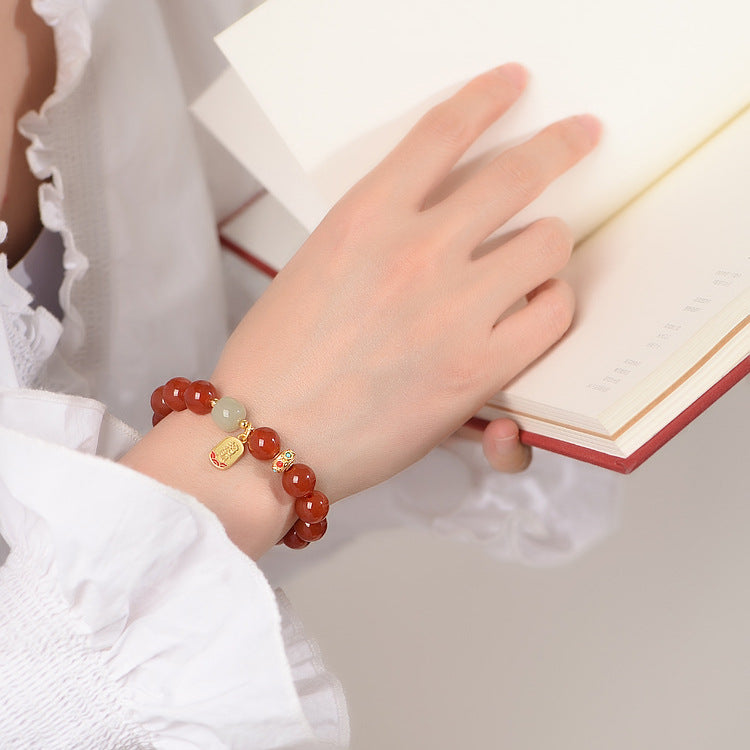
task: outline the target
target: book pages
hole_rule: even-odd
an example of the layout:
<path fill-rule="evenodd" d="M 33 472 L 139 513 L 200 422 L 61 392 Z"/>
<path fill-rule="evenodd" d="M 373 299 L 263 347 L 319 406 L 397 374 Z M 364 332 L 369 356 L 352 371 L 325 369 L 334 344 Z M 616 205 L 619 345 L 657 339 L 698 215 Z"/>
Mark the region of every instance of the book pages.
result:
<path fill-rule="evenodd" d="M 675 389 L 677 383 L 709 357 L 718 362 L 717 380 L 750 353 L 750 108 L 580 246 L 563 275 L 574 287 L 578 302 L 576 320 L 565 339 L 524 372 L 490 403 L 514 412 L 532 411 L 549 419 L 596 430 L 597 423 L 614 433 L 634 416 Z M 729 353 L 723 361 L 720 342 Z M 736 339 L 731 347 L 727 346 L 729 338 Z"/>
<path fill-rule="evenodd" d="M 285 205 L 298 206 L 301 223 L 317 223 L 318 218 L 325 213 L 324 203 L 311 186 L 308 178 L 283 141 L 271 125 L 234 70 L 229 68 L 191 105 L 192 111 L 217 140 L 256 178 L 274 195 L 284 196 Z M 275 258 L 271 265 L 280 268 L 287 259 L 282 262 Z"/>
<path fill-rule="evenodd" d="M 466 161 L 477 164 L 502 148 L 525 139 L 555 119 L 590 110 L 604 121 L 605 133 L 596 151 L 550 187 L 534 204 L 516 216 L 505 229 L 517 228 L 543 215 L 561 215 L 582 238 L 750 102 L 750 46 L 746 40 L 750 21 L 750 4 L 729 0 L 630 0 L 627 5 L 609 0 L 571 0 L 565 3 L 531 0 L 510 7 L 495 0 L 465 0 L 461 4 L 421 0 L 382 0 L 376 5 L 364 0 L 269 0 L 216 38 L 266 120 L 253 127 L 274 129 L 303 173 L 304 189 L 291 179 L 262 180 L 310 232 L 337 199 L 390 149 L 425 110 L 474 74 L 512 59 L 525 63 L 533 76 L 522 99 L 467 154 Z M 256 155 L 244 162 L 257 176 L 260 168 L 251 162 L 262 157 L 260 144 Z"/>

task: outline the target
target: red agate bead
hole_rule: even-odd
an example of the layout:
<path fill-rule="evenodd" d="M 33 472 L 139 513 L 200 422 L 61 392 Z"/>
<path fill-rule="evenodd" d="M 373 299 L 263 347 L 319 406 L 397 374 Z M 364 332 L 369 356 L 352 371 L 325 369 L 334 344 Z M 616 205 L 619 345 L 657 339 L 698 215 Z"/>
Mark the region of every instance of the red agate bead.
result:
<path fill-rule="evenodd" d="M 315 486 L 316 478 L 314 471 L 308 466 L 304 464 L 298 463 L 291 466 L 285 471 L 282 477 L 282 486 L 287 493 L 296 498 L 301 498 L 313 491 Z"/>
<path fill-rule="evenodd" d="M 327 529 L 327 520 L 323 519 L 322 521 L 310 524 L 300 520 L 296 521 L 293 527 L 293 529 L 298 537 L 304 541 L 311 542 L 319 540 L 325 533 Z"/>
<path fill-rule="evenodd" d="M 152 416 L 152 426 L 154 426 L 155 427 L 158 423 L 164 419 L 164 416 L 156 413 L 155 412 Z"/>
<path fill-rule="evenodd" d="M 198 380 L 190 383 L 184 391 L 184 400 L 187 407 L 192 412 L 200 415 L 204 415 L 210 413 L 212 409 L 211 401 L 217 397 L 217 392 L 214 386 L 208 381 L 202 380 Z"/>
<path fill-rule="evenodd" d="M 174 411 L 182 411 L 186 408 L 186 404 L 184 395 L 187 388 L 190 384 L 189 379 L 182 377 L 175 377 L 168 381 L 163 388 L 163 401 Z"/>
<path fill-rule="evenodd" d="M 278 434 L 273 429 L 265 427 L 261 427 L 253 430 L 247 439 L 246 445 L 250 453 L 256 458 L 266 460 L 272 459 L 280 451 L 280 439 Z"/>
<path fill-rule="evenodd" d="M 302 539 L 298 536 L 295 530 L 295 527 L 292 527 L 283 538 L 283 543 L 288 547 L 292 549 L 302 549 L 309 545 L 309 542 Z"/>
<path fill-rule="evenodd" d="M 154 413 L 162 417 L 169 415 L 172 411 L 171 407 L 164 402 L 163 395 L 163 386 L 160 386 L 153 391 L 150 401 L 151 407 Z"/>
<path fill-rule="evenodd" d="M 299 498 L 295 501 L 295 512 L 301 521 L 312 524 L 322 521 L 327 515 L 329 508 L 329 499 L 321 492 L 315 490 L 307 496 Z"/>

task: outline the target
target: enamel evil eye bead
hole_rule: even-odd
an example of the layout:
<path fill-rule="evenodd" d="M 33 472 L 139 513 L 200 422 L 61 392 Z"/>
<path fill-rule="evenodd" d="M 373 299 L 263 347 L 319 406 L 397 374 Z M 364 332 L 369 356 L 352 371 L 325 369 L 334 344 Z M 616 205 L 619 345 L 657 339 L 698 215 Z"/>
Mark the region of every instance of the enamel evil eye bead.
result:
<path fill-rule="evenodd" d="M 233 398 L 229 397 L 223 397 L 218 399 L 212 408 L 211 413 L 213 419 L 217 426 L 226 432 L 231 432 L 239 429 L 239 423 L 246 418 L 246 409 L 240 402 Z"/>
<path fill-rule="evenodd" d="M 276 473 L 283 473 L 294 463 L 295 457 L 294 451 L 290 450 L 283 450 L 276 455 L 272 463 L 272 470 Z"/>

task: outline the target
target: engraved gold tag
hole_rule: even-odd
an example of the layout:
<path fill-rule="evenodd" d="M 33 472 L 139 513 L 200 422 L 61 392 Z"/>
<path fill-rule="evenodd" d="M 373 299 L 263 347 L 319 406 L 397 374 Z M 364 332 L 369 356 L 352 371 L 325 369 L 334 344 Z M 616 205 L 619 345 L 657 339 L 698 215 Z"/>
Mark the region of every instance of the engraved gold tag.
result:
<path fill-rule="evenodd" d="M 237 437 L 229 436 L 216 445 L 209 454 L 210 462 L 217 468 L 223 470 L 230 468 L 238 459 L 242 457 L 244 450 L 244 444 Z"/>

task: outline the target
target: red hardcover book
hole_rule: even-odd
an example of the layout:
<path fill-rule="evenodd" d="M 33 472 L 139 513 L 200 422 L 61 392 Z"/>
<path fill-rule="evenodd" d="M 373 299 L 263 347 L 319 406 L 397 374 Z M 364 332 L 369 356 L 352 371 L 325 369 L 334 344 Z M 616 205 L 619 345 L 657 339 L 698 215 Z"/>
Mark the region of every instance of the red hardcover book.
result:
<path fill-rule="evenodd" d="M 734 368 L 637 449 L 627 457 L 615 456 L 604 452 L 586 448 L 579 445 L 552 438 L 545 435 L 526 430 L 520 430 L 520 438 L 522 443 L 580 460 L 624 474 L 632 472 L 696 418 L 720 397 L 750 373 L 750 355 Z M 483 430 L 489 422 L 485 419 L 473 418 L 467 425 L 478 430 Z"/>

